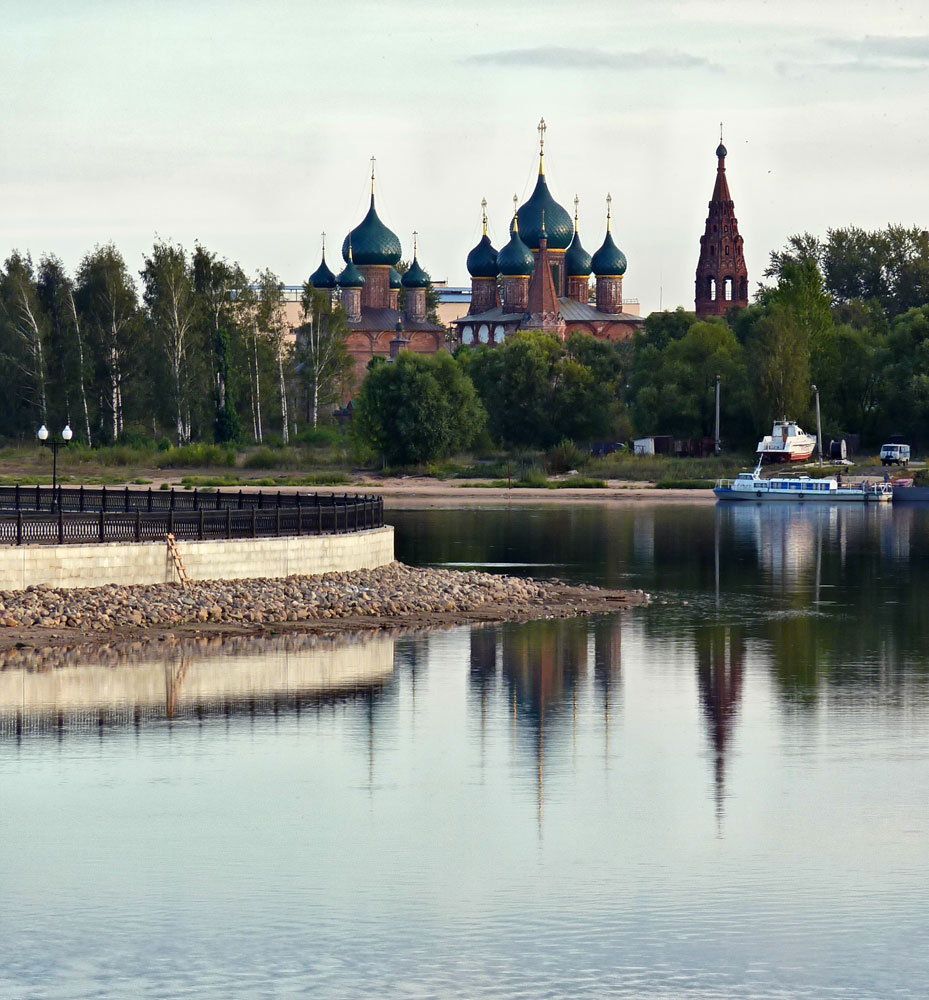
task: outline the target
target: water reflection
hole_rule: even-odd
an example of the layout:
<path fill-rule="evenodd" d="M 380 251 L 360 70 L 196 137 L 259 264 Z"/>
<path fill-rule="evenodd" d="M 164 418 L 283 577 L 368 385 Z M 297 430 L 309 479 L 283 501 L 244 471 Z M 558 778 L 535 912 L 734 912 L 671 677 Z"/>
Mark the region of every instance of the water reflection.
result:
<path fill-rule="evenodd" d="M 361 698 L 370 703 L 391 681 L 394 669 L 394 639 L 382 636 L 351 642 L 297 635 L 179 641 L 143 651 L 138 644 L 81 655 L 54 650 L 28 649 L 11 651 L 0 663 L 0 735 L 51 732 L 103 730 L 122 725 L 224 716 L 266 714 Z"/>

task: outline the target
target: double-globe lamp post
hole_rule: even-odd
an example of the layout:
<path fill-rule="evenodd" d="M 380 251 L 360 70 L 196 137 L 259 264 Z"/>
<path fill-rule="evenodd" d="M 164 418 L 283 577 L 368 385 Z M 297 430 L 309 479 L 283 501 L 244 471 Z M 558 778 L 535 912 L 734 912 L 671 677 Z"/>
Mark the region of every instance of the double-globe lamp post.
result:
<path fill-rule="evenodd" d="M 54 509 L 57 486 L 57 452 L 59 445 L 59 440 L 52 438 L 50 444 L 53 451 L 53 482 L 52 505 Z M 44 423 L 37 432 L 37 436 L 42 445 L 49 441 L 49 431 Z M 61 439 L 65 445 L 71 440 L 73 433 L 69 425 L 66 424 L 61 433 Z"/>

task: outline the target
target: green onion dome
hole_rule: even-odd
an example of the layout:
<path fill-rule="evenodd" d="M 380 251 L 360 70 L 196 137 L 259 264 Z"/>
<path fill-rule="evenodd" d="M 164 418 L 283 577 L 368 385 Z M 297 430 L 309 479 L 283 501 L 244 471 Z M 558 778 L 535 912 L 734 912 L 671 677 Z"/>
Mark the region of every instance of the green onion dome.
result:
<path fill-rule="evenodd" d="M 589 277 L 592 270 L 592 259 L 581 244 L 578 232 L 575 230 L 573 239 L 565 254 L 565 273 L 570 277 Z"/>
<path fill-rule="evenodd" d="M 725 158 L 727 155 L 727 150 L 722 141 L 717 148 L 716 152 L 717 158 Z"/>
<path fill-rule="evenodd" d="M 535 259 L 531 251 L 521 238 L 518 219 L 514 218 L 514 222 L 511 228 L 511 240 L 497 253 L 497 266 L 499 270 L 499 274 L 505 277 L 518 276 L 529 276 L 534 269 Z"/>
<path fill-rule="evenodd" d="M 548 188 L 544 173 L 540 171 L 535 188 L 531 196 L 518 212 L 522 240 L 532 250 L 538 250 L 541 233 L 544 229 L 547 235 L 549 249 L 564 250 L 569 246 L 573 235 L 573 223 L 570 214 L 554 200 Z"/>
<path fill-rule="evenodd" d="M 352 248 L 350 248 L 348 262 L 338 279 L 339 286 L 344 289 L 349 289 L 362 288 L 365 284 L 366 280 L 364 276 L 355 265 L 352 258 L 353 254 Z"/>
<path fill-rule="evenodd" d="M 402 277 L 402 284 L 404 288 L 428 288 L 431 283 L 430 276 L 423 270 L 416 257 L 414 257 L 412 264 Z"/>
<path fill-rule="evenodd" d="M 466 264 L 470 275 L 475 278 L 496 278 L 499 272 L 498 263 L 498 253 L 493 247 L 486 231 L 480 241 L 468 254 Z"/>
<path fill-rule="evenodd" d="M 310 275 L 309 282 L 316 289 L 333 289 L 337 287 L 337 279 L 335 275 L 329 268 L 325 259 L 325 253 L 323 253 L 322 259 L 318 268 Z"/>
<path fill-rule="evenodd" d="M 381 221 L 376 212 L 373 191 L 369 209 L 363 221 L 344 238 L 342 249 L 343 259 L 348 262 L 349 244 L 352 248 L 355 265 L 395 265 L 401 258 L 401 247 L 398 237 L 386 226 Z"/>
<path fill-rule="evenodd" d="M 390 289 L 400 289 L 402 286 L 401 276 L 397 270 L 392 266 L 391 266 L 389 274 L 389 285 Z"/>
<path fill-rule="evenodd" d="M 617 277 L 624 275 L 627 265 L 627 259 L 623 252 L 615 245 L 611 233 L 608 228 L 605 240 L 599 250 L 593 255 L 591 263 L 594 274 L 599 277 Z"/>

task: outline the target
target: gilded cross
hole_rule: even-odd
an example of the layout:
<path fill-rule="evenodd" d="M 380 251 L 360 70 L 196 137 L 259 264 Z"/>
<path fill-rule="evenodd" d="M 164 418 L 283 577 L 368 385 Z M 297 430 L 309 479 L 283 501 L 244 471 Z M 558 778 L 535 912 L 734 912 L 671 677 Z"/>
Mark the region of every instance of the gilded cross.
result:
<path fill-rule="evenodd" d="M 418 232 L 413 230 L 414 250 L 414 260 L 417 255 L 417 246 Z"/>
<path fill-rule="evenodd" d="M 544 154 L 544 149 L 545 131 L 548 129 L 543 117 L 537 127 L 540 137 L 540 154 Z"/>

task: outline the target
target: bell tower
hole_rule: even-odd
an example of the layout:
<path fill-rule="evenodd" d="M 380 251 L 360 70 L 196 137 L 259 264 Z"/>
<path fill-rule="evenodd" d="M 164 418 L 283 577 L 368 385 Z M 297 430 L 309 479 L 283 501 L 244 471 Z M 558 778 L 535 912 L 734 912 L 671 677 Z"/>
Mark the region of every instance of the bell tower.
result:
<path fill-rule="evenodd" d="M 695 312 L 699 317 L 725 315 L 731 307 L 746 307 L 748 303 L 748 275 L 744 257 L 743 240 L 738 231 L 738 223 L 727 181 L 725 162 L 727 151 L 722 141 L 722 128 L 721 124 L 720 141 L 716 154 L 718 159 L 717 174 L 704 234 L 700 240 L 700 254 L 696 271 L 695 292 Z"/>

